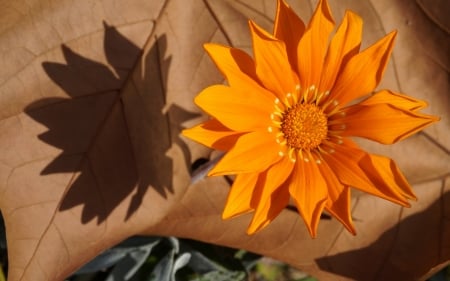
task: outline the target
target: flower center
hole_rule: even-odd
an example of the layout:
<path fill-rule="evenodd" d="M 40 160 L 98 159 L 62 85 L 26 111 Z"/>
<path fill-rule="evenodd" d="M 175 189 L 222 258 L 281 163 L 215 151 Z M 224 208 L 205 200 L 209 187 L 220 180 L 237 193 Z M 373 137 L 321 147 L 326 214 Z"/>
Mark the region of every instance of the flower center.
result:
<path fill-rule="evenodd" d="M 327 118 L 323 112 L 314 104 L 304 104 L 298 103 L 284 112 L 281 122 L 281 130 L 286 140 L 288 146 L 295 149 L 312 149 L 317 147 L 326 138 L 328 130 L 327 125 Z"/>

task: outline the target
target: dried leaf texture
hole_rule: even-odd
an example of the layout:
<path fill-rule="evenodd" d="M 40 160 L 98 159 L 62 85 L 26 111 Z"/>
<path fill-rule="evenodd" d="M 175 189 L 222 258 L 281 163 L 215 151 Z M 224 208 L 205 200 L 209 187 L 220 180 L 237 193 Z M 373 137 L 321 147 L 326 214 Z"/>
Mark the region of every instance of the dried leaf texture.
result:
<path fill-rule="evenodd" d="M 347 8 L 359 13 L 364 20 L 363 48 L 393 29 L 399 29 L 397 44 L 380 88 L 390 88 L 429 101 L 428 112 L 442 117 L 441 122 L 416 136 L 389 147 L 364 143 L 368 150 L 393 157 L 413 184 L 419 200 L 408 210 L 376 198 L 357 194 L 353 200 L 353 215 L 358 233 L 355 237 L 345 232 L 339 222 L 327 219 L 321 220 L 317 238 L 312 241 L 295 211 L 286 210 L 268 228 L 253 236 L 244 234 L 250 219 L 246 215 L 226 222 L 220 219 L 229 184 L 224 178 L 212 178 L 190 185 L 191 164 L 198 159 L 213 157 L 212 151 L 178 136 L 181 128 L 196 124 L 205 118 L 193 104 L 193 98 L 203 87 L 224 81 L 202 48 L 203 43 L 212 42 L 235 46 L 250 51 L 251 44 L 246 21 L 250 18 L 271 31 L 276 4 L 273 0 L 246 1 L 238 0 L 190 1 L 188 6 L 184 0 L 152 1 L 39 1 L 0 1 L 0 102 L 0 208 L 6 221 L 9 257 L 9 280 L 61 280 L 103 250 L 132 235 L 175 235 L 249 250 L 280 259 L 325 280 L 413 280 L 423 278 L 450 260 L 450 180 L 449 87 L 448 83 L 449 57 L 448 11 L 450 5 L 444 1 L 401 1 L 330 1 L 336 20 L 340 21 Z M 290 4 L 304 20 L 308 20 L 317 1 L 291 0 Z"/>

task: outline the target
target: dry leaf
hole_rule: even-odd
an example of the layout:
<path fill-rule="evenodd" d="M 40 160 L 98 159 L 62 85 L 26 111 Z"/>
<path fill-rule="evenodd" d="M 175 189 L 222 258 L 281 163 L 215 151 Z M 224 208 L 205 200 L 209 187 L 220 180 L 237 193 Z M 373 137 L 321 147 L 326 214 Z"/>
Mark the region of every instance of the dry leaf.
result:
<path fill-rule="evenodd" d="M 340 21 L 346 8 L 354 10 L 364 18 L 364 46 L 370 44 L 392 29 L 399 29 L 399 34 L 391 63 L 381 86 L 392 88 L 429 101 L 428 112 L 442 116 L 441 122 L 415 137 L 390 147 L 366 144 L 369 150 L 389 155 L 396 160 L 414 186 L 420 200 L 408 210 L 379 199 L 363 195 L 354 197 L 353 215 L 358 233 L 355 237 L 345 232 L 335 220 L 321 220 L 318 239 L 311 240 L 297 214 L 287 209 L 266 229 L 254 236 L 244 234 L 250 217 L 245 216 L 222 222 L 220 215 L 229 186 L 224 178 L 212 178 L 190 185 L 191 163 L 200 158 L 210 158 L 211 151 L 179 137 L 181 127 L 196 124 L 204 117 L 192 103 L 193 97 L 206 86 L 221 82 L 222 78 L 201 47 L 204 42 L 222 43 L 250 50 L 251 44 L 247 29 L 247 18 L 251 18 L 270 31 L 275 10 L 274 0 L 244 1 L 211 0 L 186 2 L 182 0 L 154 1 L 60 1 L 0 1 L 0 120 L 0 207 L 6 222 L 9 257 L 9 280 L 61 280 L 103 250 L 134 234 L 175 235 L 250 250 L 283 260 L 324 280 L 410 280 L 423 278 L 450 260 L 450 222 L 449 91 L 448 82 L 449 60 L 448 19 L 440 11 L 450 10 L 446 1 L 440 1 L 442 9 L 436 9 L 425 1 L 370 1 L 330 0 L 336 20 Z M 291 4 L 304 20 L 308 19 L 316 1 L 292 0 Z"/>

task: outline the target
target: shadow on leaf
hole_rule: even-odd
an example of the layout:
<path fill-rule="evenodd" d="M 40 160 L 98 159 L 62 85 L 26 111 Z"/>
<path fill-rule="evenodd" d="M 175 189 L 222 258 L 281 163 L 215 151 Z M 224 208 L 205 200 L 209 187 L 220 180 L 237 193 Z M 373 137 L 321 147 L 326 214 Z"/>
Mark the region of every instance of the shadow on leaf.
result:
<path fill-rule="evenodd" d="M 321 270 L 347 277 L 353 280 L 418 280 L 433 266 L 449 259 L 448 253 L 443 255 L 443 247 L 442 243 L 449 237 L 444 237 L 445 234 L 442 223 L 442 216 L 446 217 L 445 208 L 446 202 L 450 202 L 450 192 L 446 192 L 437 200 L 425 210 L 404 219 L 398 224 L 384 232 L 376 241 L 366 247 L 316 259 L 316 261 Z M 445 240 L 439 241 L 435 238 L 440 236 Z"/>
<path fill-rule="evenodd" d="M 166 192 L 173 192 L 172 182 L 173 160 L 166 154 L 173 142 L 181 144 L 177 134 L 171 134 L 169 115 L 172 111 L 186 120 L 195 116 L 173 105 L 165 112 L 165 86 L 171 58 L 165 58 L 166 42 L 165 35 L 158 38 L 142 60 L 142 50 L 118 32 L 116 28 L 104 23 L 104 50 L 109 66 L 86 58 L 64 45 L 62 51 L 67 64 L 44 62 L 42 66 L 47 74 L 71 98 L 46 98 L 30 104 L 26 109 L 26 113 L 33 119 L 47 127 L 48 131 L 38 136 L 40 140 L 63 151 L 41 171 L 42 175 L 58 173 L 74 173 L 71 181 L 66 188 L 66 193 L 60 204 L 59 210 L 64 211 L 83 204 L 81 222 L 86 223 L 97 217 L 97 223 L 102 223 L 118 205 L 131 196 L 124 220 L 129 219 L 139 208 L 149 187 L 154 188 L 161 196 L 166 197 Z M 187 148 L 182 147 L 186 162 L 189 162 Z"/>

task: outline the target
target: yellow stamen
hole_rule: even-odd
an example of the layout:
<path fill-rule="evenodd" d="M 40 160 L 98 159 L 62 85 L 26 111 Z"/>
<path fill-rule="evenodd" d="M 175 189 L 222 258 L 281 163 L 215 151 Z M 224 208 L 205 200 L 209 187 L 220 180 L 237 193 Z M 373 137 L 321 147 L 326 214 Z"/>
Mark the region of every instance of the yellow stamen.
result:
<path fill-rule="evenodd" d="M 283 132 L 287 145 L 292 148 L 299 149 L 311 149 L 315 148 L 322 143 L 322 142 L 327 136 L 327 132 L 328 132 L 326 115 L 314 104 L 297 104 L 284 112 L 281 127 L 281 131 Z"/>
<path fill-rule="evenodd" d="M 296 160 L 295 156 L 292 154 L 295 152 L 294 149 L 290 148 L 288 150 L 288 155 L 289 159 L 293 162 L 297 161 Z"/>

